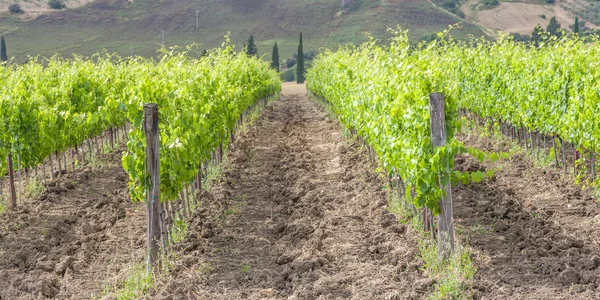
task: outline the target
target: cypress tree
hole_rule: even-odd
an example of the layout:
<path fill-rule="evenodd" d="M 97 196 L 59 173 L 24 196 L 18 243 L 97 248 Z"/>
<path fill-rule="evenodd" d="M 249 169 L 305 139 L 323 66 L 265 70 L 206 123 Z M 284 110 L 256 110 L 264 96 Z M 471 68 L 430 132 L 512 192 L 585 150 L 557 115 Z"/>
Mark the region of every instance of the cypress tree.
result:
<path fill-rule="evenodd" d="M 278 74 L 280 70 L 280 61 L 278 51 L 278 46 L 276 42 L 273 47 L 272 58 L 272 63 L 271 65 L 273 69 L 277 70 Z"/>
<path fill-rule="evenodd" d="M 576 16 L 575 21 L 575 22 L 573 26 L 573 32 L 574 34 L 578 34 L 580 31 L 578 18 Z"/>
<path fill-rule="evenodd" d="M 551 35 L 559 38 L 563 35 L 562 34 L 560 30 L 561 26 L 556 19 L 556 17 L 552 17 L 548 25 L 546 31 Z"/>
<path fill-rule="evenodd" d="M 8 59 L 6 45 L 4 36 L 2 36 L 0 40 L 0 61 L 8 61 Z"/>
<path fill-rule="evenodd" d="M 253 35 L 251 35 L 248 41 L 246 48 L 246 53 L 250 56 L 257 56 L 258 54 L 258 49 L 254 42 L 254 38 Z"/>
<path fill-rule="evenodd" d="M 300 39 L 298 48 L 297 69 L 297 83 L 300 84 L 304 83 L 305 79 L 304 61 L 303 46 L 302 33 L 300 33 Z"/>

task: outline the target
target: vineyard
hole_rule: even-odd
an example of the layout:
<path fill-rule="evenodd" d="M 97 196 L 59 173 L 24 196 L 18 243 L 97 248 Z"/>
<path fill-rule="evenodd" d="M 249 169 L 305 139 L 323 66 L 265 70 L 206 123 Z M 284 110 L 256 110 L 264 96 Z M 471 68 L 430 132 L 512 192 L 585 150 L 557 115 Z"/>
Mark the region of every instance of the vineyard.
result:
<path fill-rule="evenodd" d="M 141 58 L 126 60 L 108 55 L 99 55 L 90 60 L 77 57 L 69 61 L 58 58 L 37 60 L 13 69 L 7 66 L 1 68 L 2 80 L 0 122 L 4 129 L 0 138 L 0 153 L 2 157 L 18 157 L 18 168 L 37 169 L 44 166 L 44 178 L 46 161 L 52 167 L 52 153 L 60 166 L 60 154 L 71 148 L 84 151 L 86 145 L 91 153 L 91 138 L 109 130 L 112 138 L 113 128 L 128 127 L 127 151 L 123 158 L 123 164 L 131 179 L 130 189 L 134 201 L 144 201 L 147 188 L 146 145 L 142 126 L 144 103 L 156 103 L 160 106 L 161 139 L 161 188 L 165 202 L 175 199 L 186 184 L 191 184 L 203 164 L 217 148 L 225 146 L 241 115 L 256 102 L 278 92 L 280 79 L 258 60 L 229 54 L 230 48 L 213 51 L 206 59 L 192 60 L 184 53 L 171 52 L 164 54 L 159 63 Z M 7 174 L 8 164 L 2 163 L 0 174 Z"/>
<path fill-rule="evenodd" d="M 549 39 L 539 45 L 534 46 L 513 42 L 509 37 L 493 43 L 483 40 L 473 40 L 469 42 L 442 41 L 414 48 L 409 44 L 406 32 L 397 32 L 389 48 L 382 48 L 373 41 L 357 47 L 345 47 L 336 52 L 326 51 L 317 58 L 307 76 L 308 88 L 317 98 L 325 101 L 343 125 L 367 147 L 370 157 L 379 161 L 391 186 L 397 188 L 403 206 L 422 221 L 424 232 L 438 227 L 438 243 L 455 243 L 442 235 L 454 236 L 454 229 L 451 184 L 473 186 L 487 180 L 495 181 L 503 160 L 509 160 L 511 147 L 474 147 L 464 143 L 456 136 L 465 130 L 476 130 L 522 146 L 534 160 L 546 160 L 563 169 L 563 173 L 594 193 L 598 183 L 596 175 L 600 128 L 597 116 L 600 112 L 599 76 L 596 72 L 598 41 L 577 38 Z M 582 267 L 578 254 L 562 267 L 553 266 L 551 271 L 543 262 L 534 273 L 557 272 L 558 280 L 566 279 L 568 284 L 588 284 L 594 289 L 598 282 L 598 255 L 593 253 Z M 484 211 L 488 227 L 505 218 L 516 201 L 499 198 L 497 206 Z M 445 143 L 436 143 L 435 123 L 443 119 Z M 595 216 L 593 223 L 597 225 L 597 202 L 583 212 L 584 216 Z M 573 245 L 558 250 L 551 242 L 544 247 L 558 256 Z M 435 99 L 442 97 L 443 117 L 437 116 Z M 515 238 L 519 251 L 529 244 L 529 238 Z M 530 242 L 534 245 L 548 243 L 547 228 L 538 233 L 545 242 Z M 535 224 L 527 223 L 530 231 L 537 231 Z M 464 190 L 457 187 L 459 200 Z M 431 212 L 440 217 L 436 223 Z M 470 200 L 473 205 L 481 205 L 476 201 Z M 459 212 L 460 220 L 467 218 Z M 544 251 L 538 252 L 543 256 L 549 255 Z M 455 157 L 461 163 L 455 166 Z"/>
<path fill-rule="evenodd" d="M 4 212 L 0 221 L 0 299 L 54 298 L 67 299 L 507 299 L 597 299 L 600 295 L 600 211 L 596 153 L 600 150 L 599 40 L 575 37 L 548 39 L 536 45 L 525 45 L 504 37 L 494 43 L 483 39 L 456 42 L 440 32 L 438 41 L 417 46 L 409 44 L 407 32 L 397 31 L 387 47 L 373 40 L 358 46 L 342 46 L 338 51 L 322 50 L 307 72 L 307 84 L 281 84 L 278 73 L 260 58 L 238 53 L 229 45 L 193 59 L 188 50 L 164 49 L 159 60 L 98 54 L 90 58 L 32 58 L 24 65 L 2 64 L 0 72 L 0 158 L 0 199 Z"/>

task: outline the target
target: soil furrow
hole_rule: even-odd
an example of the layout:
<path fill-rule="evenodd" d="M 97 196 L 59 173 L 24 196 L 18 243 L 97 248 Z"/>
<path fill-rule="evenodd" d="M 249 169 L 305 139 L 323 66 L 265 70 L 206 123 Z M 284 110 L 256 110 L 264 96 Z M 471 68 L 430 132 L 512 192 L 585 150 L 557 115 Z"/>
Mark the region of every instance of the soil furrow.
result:
<path fill-rule="evenodd" d="M 318 104 L 308 100 L 304 86 L 286 85 L 281 99 L 269 105 L 247 134 L 239 139 L 231 150 L 222 179 L 208 192 L 201 194 L 202 208 L 196 215 L 187 238 L 178 246 L 182 257 L 169 279 L 165 279 L 153 296 L 166 299 L 397 299 L 424 297 L 426 291 L 413 291 L 413 281 L 424 278 L 419 269 L 421 263 L 417 258 L 417 237 L 386 210 L 387 198 L 382 182 L 373 172 L 359 146 L 342 137 L 339 125 L 330 119 Z"/>
<path fill-rule="evenodd" d="M 127 188 L 127 177 L 120 165 L 120 150 L 98 159 L 104 165 L 100 167 L 83 167 L 49 182 L 42 194 L 26 203 L 21 203 L 21 208 L 6 213 L 0 221 L 0 299 L 42 299 L 46 298 L 67 299 L 89 299 L 102 293 L 102 284 L 111 278 L 115 277 L 133 261 L 141 261 L 144 252 L 145 210 L 137 210 L 138 205 L 131 203 Z"/>
<path fill-rule="evenodd" d="M 455 159 L 456 169 L 463 171 L 481 171 L 501 167 L 492 180 L 457 187 L 453 190 L 455 205 L 455 218 L 459 231 L 463 231 L 477 255 L 478 272 L 475 277 L 475 294 L 477 298 L 492 299 L 600 299 L 600 204 L 570 180 L 562 179 L 558 169 L 534 167 L 531 159 L 520 153 L 503 162 L 482 164 L 467 156 Z M 473 136 L 462 136 L 466 143 L 470 146 L 490 151 L 508 151 L 511 145 Z"/>

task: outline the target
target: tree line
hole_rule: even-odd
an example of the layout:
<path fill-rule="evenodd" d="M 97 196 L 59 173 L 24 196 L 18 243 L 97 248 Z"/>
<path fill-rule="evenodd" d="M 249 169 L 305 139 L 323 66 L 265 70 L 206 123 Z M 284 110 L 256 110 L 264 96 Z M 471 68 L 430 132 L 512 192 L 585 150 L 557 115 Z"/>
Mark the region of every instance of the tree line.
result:
<path fill-rule="evenodd" d="M 302 33 L 300 33 L 298 48 L 297 52 L 294 59 L 294 64 L 290 65 L 286 64 L 287 70 L 282 74 L 282 78 L 286 81 L 293 81 L 294 78 L 298 84 L 304 83 L 305 79 L 305 74 L 306 70 L 305 63 L 305 54 L 303 48 L 303 40 Z M 278 45 L 276 41 L 273 46 L 271 63 L 271 67 L 279 73 L 280 71 L 281 62 L 279 53 Z M 255 43 L 253 35 L 251 34 L 248 40 L 248 42 L 244 45 L 245 53 L 250 56 L 258 56 L 258 48 Z M 295 67 L 295 74 L 291 73 L 293 72 L 293 67 Z M 312 59 L 313 55 L 308 57 Z"/>

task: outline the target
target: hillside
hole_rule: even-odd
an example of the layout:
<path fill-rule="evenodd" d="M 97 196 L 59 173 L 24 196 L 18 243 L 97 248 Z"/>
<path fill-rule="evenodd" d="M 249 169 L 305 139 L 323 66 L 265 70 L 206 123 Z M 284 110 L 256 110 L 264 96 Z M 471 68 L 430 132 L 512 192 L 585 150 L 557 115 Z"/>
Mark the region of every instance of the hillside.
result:
<path fill-rule="evenodd" d="M 553 5 L 549 5 L 543 0 L 503 1 L 499 1 L 499 5 L 490 7 L 485 7 L 482 0 L 466 0 L 460 7 L 460 11 L 465 14 L 465 19 L 493 31 L 500 31 L 512 33 L 526 34 L 530 34 L 536 25 L 540 25 L 546 27 L 551 17 L 556 17 L 559 23 L 561 23 L 563 28 L 567 29 L 574 23 L 575 17 L 579 17 L 585 23 L 587 27 L 596 29 L 599 28 L 595 23 L 600 25 L 600 3 L 584 0 L 556 0 Z"/>
<path fill-rule="evenodd" d="M 416 41 L 462 20 L 436 8 L 427 1 L 417 0 L 356 0 L 352 7 L 344 13 L 340 13 L 340 0 L 180 0 L 176 1 L 156 0 L 138 0 L 131 2 L 124 0 L 97 0 L 80 7 L 40 15 L 31 21 L 5 13 L 0 14 L 0 33 L 6 36 L 9 47 L 9 56 L 16 56 L 19 61 L 24 61 L 27 55 L 49 55 L 56 53 L 67 55 L 73 53 L 90 54 L 104 49 L 124 55 L 135 54 L 149 56 L 154 55 L 161 42 L 161 30 L 165 31 L 165 46 L 196 44 L 202 44 L 202 49 L 220 46 L 226 33 L 231 32 L 232 43 L 241 48 L 250 34 L 254 35 L 261 54 L 270 53 L 272 44 L 278 41 L 282 59 L 291 57 L 296 48 L 298 33 L 303 32 L 305 39 L 305 49 L 310 50 L 364 40 L 366 31 L 377 37 L 385 39 L 387 28 L 394 28 L 398 25 L 410 30 L 410 37 Z M 463 38 L 470 34 L 481 36 L 483 32 L 472 24 L 464 23 L 463 28 L 454 32 L 455 37 Z M 199 28 L 195 28 L 195 10 L 198 10 Z"/>

